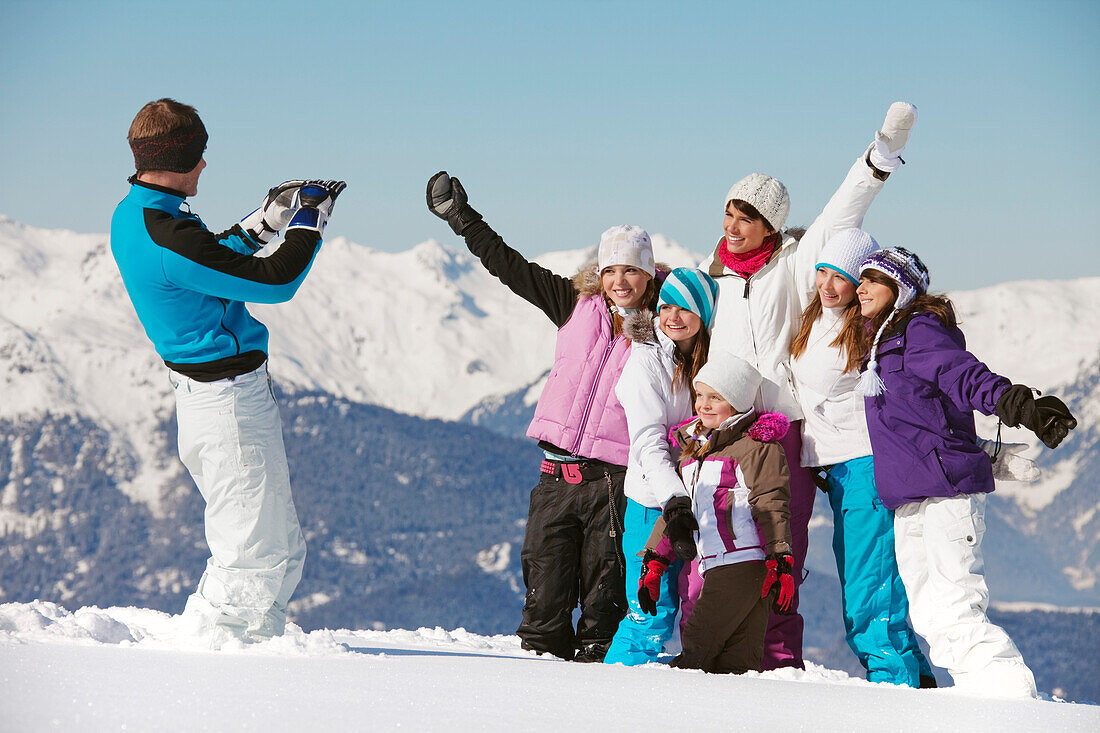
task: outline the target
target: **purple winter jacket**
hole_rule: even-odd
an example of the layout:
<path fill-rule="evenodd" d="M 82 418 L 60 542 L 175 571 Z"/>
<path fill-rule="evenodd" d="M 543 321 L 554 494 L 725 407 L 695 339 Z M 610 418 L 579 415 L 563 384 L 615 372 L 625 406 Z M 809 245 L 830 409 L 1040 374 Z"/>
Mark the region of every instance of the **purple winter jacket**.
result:
<path fill-rule="evenodd" d="M 973 409 L 991 415 L 1003 391 L 1011 384 L 1008 379 L 992 372 L 966 349 L 964 334 L 956 327 L 946 328 L 935 315 L 925 312 L 913 316 L 900 334 L 881 341 L 878 351 L 878 371 L 886 387 L 882 395 L 865 398 L 867 421 L 874 459 L 874 471 L 878 494 L 888 509 L 928 498 L 993 492 L 994 486 L 990 457 L 977 445 Z"/>

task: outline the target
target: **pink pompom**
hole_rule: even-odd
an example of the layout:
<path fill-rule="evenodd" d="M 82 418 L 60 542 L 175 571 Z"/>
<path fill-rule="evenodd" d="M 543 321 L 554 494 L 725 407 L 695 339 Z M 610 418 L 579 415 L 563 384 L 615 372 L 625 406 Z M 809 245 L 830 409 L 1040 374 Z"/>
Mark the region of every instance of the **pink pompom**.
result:
<path fill-rule="evenodd" d="M 762 414 L 747 432 L 749 437 L 762 442 L 771 442 L 780 440 L 788 433 L 790 426 L 790 420 L 784 415 L 775 411 Z"/>

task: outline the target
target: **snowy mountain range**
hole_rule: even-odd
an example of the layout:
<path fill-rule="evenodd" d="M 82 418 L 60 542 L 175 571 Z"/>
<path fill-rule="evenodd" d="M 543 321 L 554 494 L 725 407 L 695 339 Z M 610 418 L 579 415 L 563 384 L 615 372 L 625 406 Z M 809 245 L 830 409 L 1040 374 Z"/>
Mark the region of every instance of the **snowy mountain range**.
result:
<path fill-rule="evenodd" d="M 542 313 L 501 286 L 469 253 L 431 240 L 394 255 L 335 238 L 325 243 L 310 275 L 292 303 L 252 308 L 271 330 L 271 370 L 278 383 L 295 495 L 310 551 L 305 577 L 290 611 L 302 628 L 464 627 L 478 633 L 512 633 L 523 598 L 518 563 L 528 489 L 534 484 L 538 452 L 521 436 L 552 358 L 555 328 Z M 127 605 L 177 612 L 203 569 L 201 502 L 174 454 L 174 409 L 165 370 L 140 328 L 111 258 L 107 236 L 38 229 L 0 218 L 0 601 L 55 601 L 69 607 Z M 1100 310 L 1100 279 L 1014 283 L 952 294 L 972 349 L 997 372 L 1065 398 L 1081 424 L 1057 452 L 1042 450 L 1027 432 L 1004 430 L 1004 440 L 1028 442 L 1044 474 L 1036 485 L 1000 484 L 990 503 L 986 551 L 989 581 L 995 601 L 1100 607 L 1100 448 L 1100 334 L 1093 323 Z M 807 632 L 820 654 L 844 654 L 836 605 L 828 517 L 815 516 L 809 577 L 833 626 Z M 1096 651 L 1098 613 L 1066 614 L 1073 629 L 1059 638 L 1070 652 Z M 556 273 L 569 274 L 594 256 L 594 246 L 537 258 Z M 655 235 L 656 258 L 674 265 L 695 264 L 701 255 Z M 1077 698 L 1100 699 L 1095 682 Z M 985 419 L 980 431 L 992 438 L 996 422 Z"/>

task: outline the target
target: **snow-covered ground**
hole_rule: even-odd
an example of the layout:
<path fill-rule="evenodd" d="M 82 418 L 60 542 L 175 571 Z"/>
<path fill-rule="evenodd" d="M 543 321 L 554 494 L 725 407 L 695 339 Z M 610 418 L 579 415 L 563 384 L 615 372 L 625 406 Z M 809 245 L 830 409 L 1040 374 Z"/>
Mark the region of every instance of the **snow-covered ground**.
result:
<path fill-rule="evenodd" d="M 138 608 L 81 609 L 71 613 L 51 603 L 0 604 L 0 731 L 300 731 L 304 730 L 651 731 L 767 730 L 780 731 L 1100 731 L 1100 707 L 1059 702 L 968 697 L 948 689 L 916 690 L 866 682 L 819 666 L 735 677 L 710 675 L 653 664 L 637 668 L 567 663 L 520 650 L 516 636 L 479 636 L 460 630 L 319 630 L 307 634 L 292 625 L 285 636 L 251 646 L 210 651 L 177 634 L 173 616 Z"/>

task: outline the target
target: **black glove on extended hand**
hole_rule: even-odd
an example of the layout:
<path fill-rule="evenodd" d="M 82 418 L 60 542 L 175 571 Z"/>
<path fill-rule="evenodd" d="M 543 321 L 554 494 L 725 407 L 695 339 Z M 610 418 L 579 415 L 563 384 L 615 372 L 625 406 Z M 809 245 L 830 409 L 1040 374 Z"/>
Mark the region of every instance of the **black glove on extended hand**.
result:
<path fill-rule="evenodd" d="M 657 616 L 657 602 L 660 597 L 660 590 L 661 578 L 670 564 L 670 560 L 652 551 L 647 549 L 644 556 L 642 565 L 637 598 L 641 609 L 645 614 Z"/>
<path fill-rule="evenodd" d="M 428 208 L 432 213 L 446 221 L 455 233 L 461 236 L 465 228 L 471 224 L 482 219 L 481 215 L 468 205 L 468 197 L 459 179 L 450 177 L 445 171 L 441 171 L 431 177 L 427 186 L 426 196 Z"/>
<path fill-rule="evenodd" d="M 1001 394 L 996 407 L 996 414 L 1009 427 L 1023 426 L 1033 432 L 1050 448 L 1056 448 L 1072 429 L 1076 427 L 1077 421 L 1059 398 L 1051 396 L 1040 397 L 1037 401 L 1032 394 L 1032 389 L 1024 385 L 1012 385 Z"/>
<path fill-rule="evenodd" d="M 691 500 L 684 496 L 677 496 L 669 500 L 666 505 L 663 514 L 666 524 L 665 533 L 678 557 L 687 562 L 693 561 L 697 554 L 697 550 L 694 538 L 694 532 L 700 529 L 691 509 Z"/>

